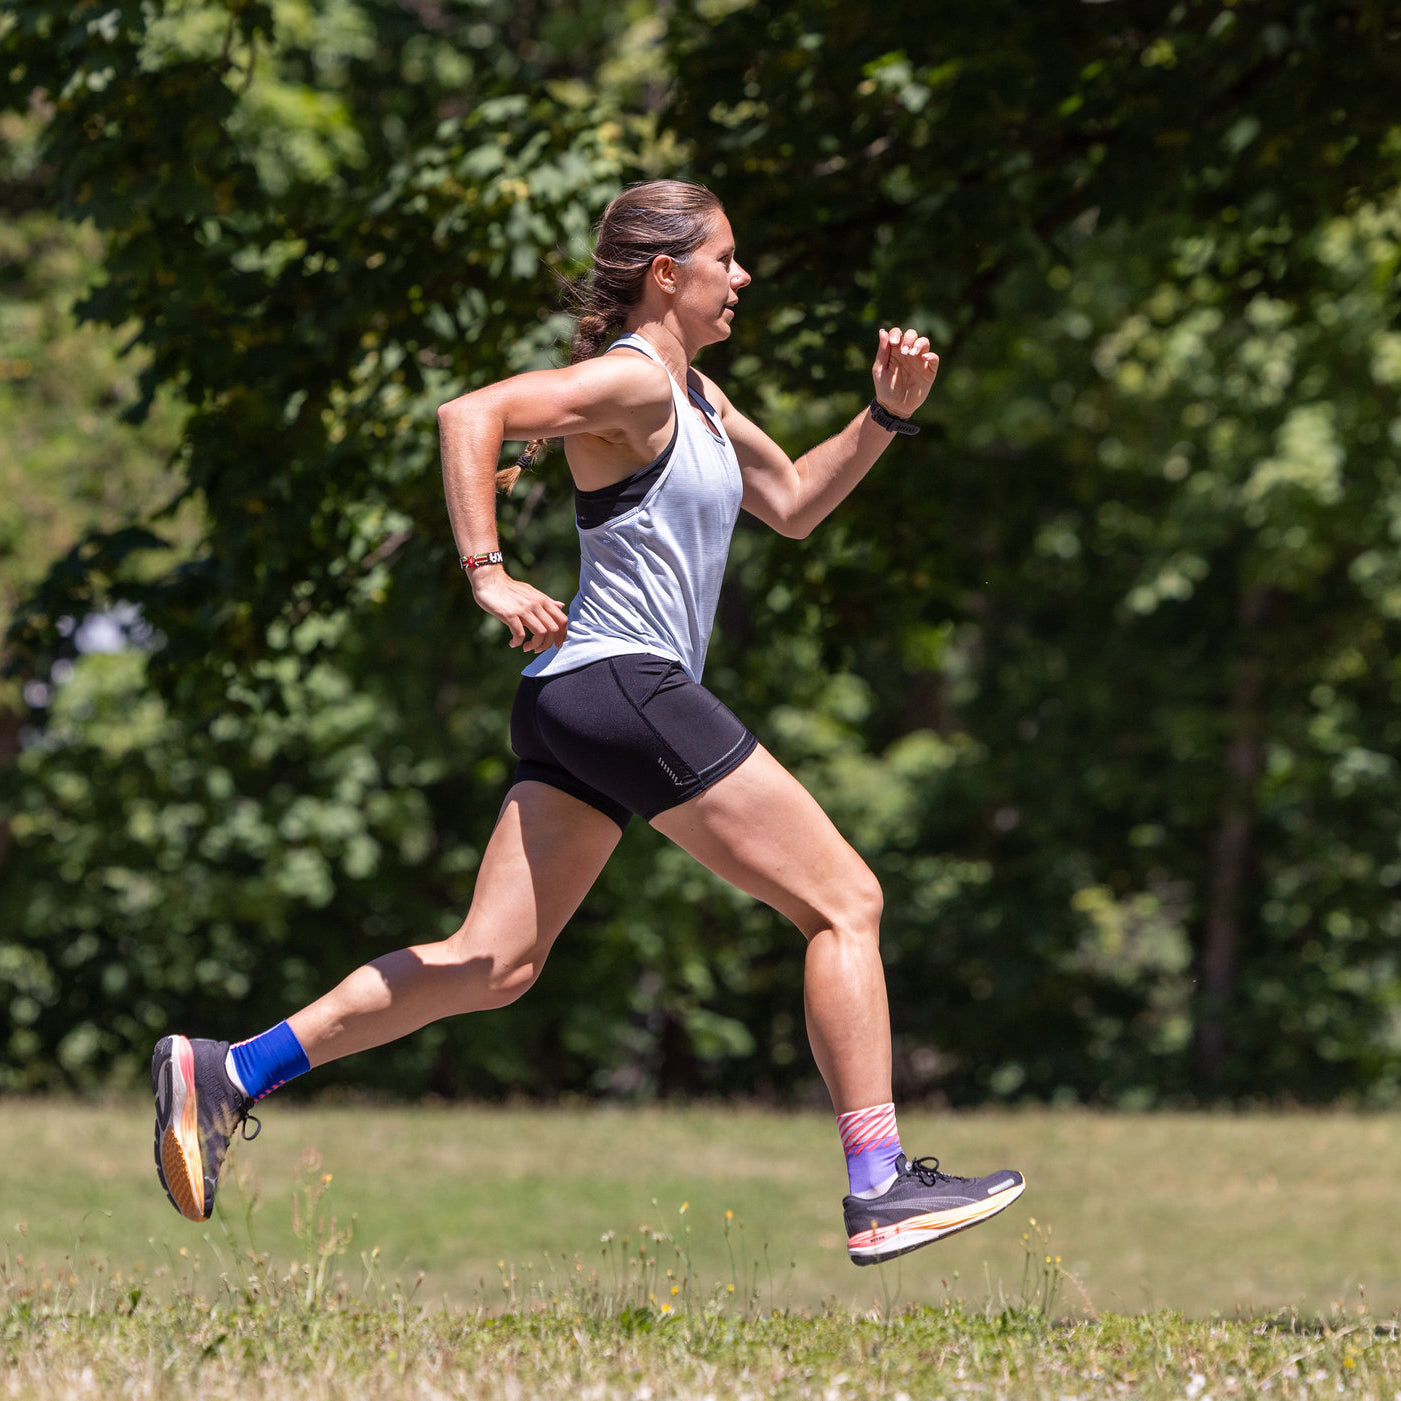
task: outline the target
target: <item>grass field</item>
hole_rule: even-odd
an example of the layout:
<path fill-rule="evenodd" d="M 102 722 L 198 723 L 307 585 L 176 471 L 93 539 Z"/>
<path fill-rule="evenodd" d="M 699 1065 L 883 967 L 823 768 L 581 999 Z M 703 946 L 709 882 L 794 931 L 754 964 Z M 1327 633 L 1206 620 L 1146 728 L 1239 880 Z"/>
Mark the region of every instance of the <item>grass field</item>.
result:
<path fill-rule="evenodd" d="M 1048 1111 L 902 1116 L 902 1138 L 915 1152 L 938 1152 L 952 1170 L 1023 1169 L 1030 1189 L 1004 1217 L 884 1267 L 858 1271 L 846 1261 L 840 1224 L 841 1156 L 827 1116 L 724 1109 L 535 1111 L 268 1106 L 260 1140 L 239 1146 L 213 1222 L 194 1226 L 175 1216 L 155 1182 L 147 1106 L 0 1102 L 0 1222 L 6 1234 L 0 1310 L 0 1396 L 187 1396 L 194 1377 L 221 1393 L 302 1396 L 863 1396 L 1075 1396 L 1366 1395 L 1401 1401 L 1401 1228 L 1401 1117 L 1335 1114 L 1110 1116 Z"/>
<path fill-rule="evenodd" d="M 839 1208 L 846 1183 L 834 1128 L 827 1116 L 713 1108 L 532 1110 L 301 1107 L 272 1100 L 258 1141 L 237 1146 L 233 1163 L 262 1199 L 253 1221 L 258 1247 L 279 1259 L 292 1256 L 291 1200 L 304 1152 L 314 1151 L 331 1177 L 322 1208 L 356 1224 L 351 1256 L 378 1246 L 386 1274 L 411 1281 L 424 1272 L 421 1296 L 464 1304 L 496 1298 L 503 1259 L 522 1280 L 549 1272 L 547 1259 L 592 1267 L 604 1261 L 603 1234 L 614 1232 L 613 1254 L 645 1224 L 683 1240 L 701 1281 L 723 1285 L 759 1275 L 778 1307 L 941 1304 L 951 1296 L 980 1307 L 990 1291 L 1019 1286 L 1033 1216 L 1073 1279 L 1060 1293 L 1066 1311 L 1125 1312 L 1166 1308 L 1197 1316 L 1295 1308 L 1312 1314 L 1365 1299 L 1381 1317 L 1401 1309 L 1401 1115 L 1114 1115 L 1045 1111 L 901 1116 L 902 1137 L 913 1152 L 937 1152 L 953 1172 L 1021 1168 L 1029 1190 L 1005 1216 L 878 1271 L 848 1264 Z M 177 1217 L 155 1183 L 148 1107 L 0 1101 L 0 1220 L 11 1247 L 55 1266 L 66 1256 L 153 1268 L 175 1257 L 187 1271 L 215 1272 L 220 1216 L 240 1223 L 243 1202 L 236 1183 L 222 1191 L 215 1221 L 199 1227 Z"/>

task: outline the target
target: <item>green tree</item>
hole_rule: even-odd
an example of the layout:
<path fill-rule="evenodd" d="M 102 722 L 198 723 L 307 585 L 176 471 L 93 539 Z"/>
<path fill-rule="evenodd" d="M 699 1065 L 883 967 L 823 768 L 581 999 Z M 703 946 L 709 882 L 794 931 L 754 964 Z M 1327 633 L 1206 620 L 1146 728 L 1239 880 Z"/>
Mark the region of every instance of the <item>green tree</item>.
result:
<path fill-rule="evenodd" d="M 1308 1097 L 1397 1080 L 1396 971 L 1391 948 L 1389 670 L 1397 639 L 1378 599 L 1395 447 L 1385 436 L 1397 406 L 1387 338 L 1398 308 L 1392 198 L 1401 151 L 1384 73 L 1397 44 L 1392 6 L 1342 3 L 1281 12 L 1268 4 L 944 8 L 935 23 L 914 4 L 864 11 L 761 3 L 682 7 L 675 32 L 678 96 L 672 119 L 726 199 L 759 276 L 729 351 L 731 376 L 750 379 L 796 445 L 813 424 L 794 398 L 858 375 L 835 349 L 857 344 L 877 315 L 929 326 L 950 351 L 930 433 L 843 510 L 840 525 L 789 565 L 783 545 L 762 547 L 748 578 L 784 576 L 826 668 L 860 683 L 843 754 L 901 755 L 922 726 L 950 744 L 913 827 L 875 849 L 889 890 L 898 1023 L 958 1087 L 1120 1095 L 1269 1089 Z M 1343 831 L 1333 767 L 1317 754 L 1321 697 L 1370 786 L 1350 777 Z"/>
<path fill-rule="evenodd" d="M 1036 7 L 890 5 L 868 13 L 825 3 L 683 3 L 668 12 L 486 3 L 428 11 L 377 3 L 120 5 L 101 12 L 30 0 L 7 15 L 0 106 L 52 101 L 40 149 L 60 211 L 102 231 L 104 276 L 83 314 L 139 327 L 147 402 L 166 385 L 184 406 L 181 473 L 207 531 L 178 566 L 151 573 L 151 534 L 94 536 L 53 568 L 11 633 L 18 668 L 46 677 L 64 646 L 58 625 L 122 597 L 138 603 L 160 646 L 79 664 L 17 768 L 12 802 L 21 851 L 0 882 L 16 1034 L 5 1059 L 12 1085 L 135 1075 L 149 1039 L 172 1021 L 229 1034 L 271 1019 L 365 956 L 455 922 L 508 773 L 503 731 L 516 661 L 458 588 L 439 498 L 433 410 L 443 397 L 556 354 L 553 275 L 584 253 L 590 220 L 623 179 L 684 166 L 721 190 L 758 278 L 713 369 L 784 442 L 801 448 L 859 408 L 876 318 L 916 320 L 949 351 L 923 438 L 895 446 L 868 485 L 811 541 L 739 534 L 710 679 L 822 796 L 883 876 L 902 1090 L 1141 1099 L 1176 1093 L 1386 1093 L 1401 1073 L 1393 931 L 1393 550 L 1397 141 L 1386 72 L 1396 41 L 1390 6 L 1329 0 L 1283 16 L 1266 3 Z M 798 1088 L 813 1081 L 800 1038 L 796 936 L 642 832 L 626 843 L 526 1005 L 442 1026 L 338 1075 L 402 1088 Z M 567 495 L 553 467 L 502 509 L 511 551 L 545 588 L 566 589 L 575 560 Z"/>
<path fill-rule="evenodd" d="M 15 1029 L 7 1058 L 11 1086 L 138 1078 L 152 1034 L 173 1023 L 233 1034 L 282 1013 L 370 954 L 452 928 L 506 782 L 505 716 L 518 662 L 458 584 L 438 486 L 434 408 L 451 393 L 557 354 L 556 270 L 583 253 L 590 222 L 621 181 L 668 158 L 651 119 L 583 81 L 596 70 L 619 92 L 646 94 L 645 25 L 616 34 L 617 10 L 486 6 L 422 20 L 396 6 L 132 6 L 95 17 L 49 5 L 18 6 L 5 39 L 11 100 L 45 89 L 55 106 L 41 153 L 66 213 L 104 231 L 106 279 L 83 307 L 96 320 L 140 322 L 148 393 L 170 384 L 187 406 L 182 471 L 208 532 L 191 556 L 154 579 L 135 570 L 156 540 L 132 533 L 93 537 L 57 564 L 12 634 L 20 666 L 46 676 L 63 646 L 56 625 L 122 598 L 137 602 L 162 643 L 147 655 L 80 660 L 12 779 L 18 854 L 5 874 L 6 977 Z M 716 986 L 744 975 L 741 954 L 696 955 L 736 901 L 712 890 L 698 906 L 695 873 L 674 860 L 652 865 L 643 843 L 605 879 L 604 918 L 585 914 L 529 1009 L 440 1027 L 346 1075 L 400 1089 L 655 1085 L 661 1070 L 652 1044 L 684 1021 L 687 1056 L 709 1059 L 750 1049 L 747 1034 L 703 1005 Z M 568 497 L 536 488 L 505 508 L 527 564 L 566 587 L 573 563 Z M 668 911 L 678 922 L 654 960 Z M 648 959 L 675 970 L 661 982 Z"/>
<path fill-rule="evenodd" d="M 137 402 L 135 357 L 121 358 L 120 347 L 134 329 L 78 324 L 72 308 L 100 273 L 101 241 L 91 228 L 74 226 L 44 209 L 47 180 L 37 155 L 39 116 L 0 113 L 0 441 L 6 446 L 0 457 L 0 629 L 6 629 L 22 599 L 42 580 L 51 562 L 91 530 L 116 530 L 160 509 L 178 492 L 179 478 L 169 462 L 179 435 L 178 415 L 165 394 L 141 426 L 123 424 L 116 415 Z M 8 764 L 18 752 L 24 705 L 18 683 L 0 680 L 0 764 Z M 189 541 L 193 527 L 187 514 L 171 524 L 175 541 Z M 9 828 L 0 821 L 0 856 L 9 843 Z"/>

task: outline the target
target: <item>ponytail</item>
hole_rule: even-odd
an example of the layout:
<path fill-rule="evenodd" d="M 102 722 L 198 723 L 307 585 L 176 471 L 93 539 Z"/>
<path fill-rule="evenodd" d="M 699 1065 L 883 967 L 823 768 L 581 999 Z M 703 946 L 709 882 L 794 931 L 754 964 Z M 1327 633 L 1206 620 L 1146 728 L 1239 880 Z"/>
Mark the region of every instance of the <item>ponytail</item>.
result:
<path fill-rule="evenodd" d="M 595 357 L 641 301 L 645 280 L 656 257 L 666 255 L 683 264 L 709 235 L 722 206 L 716 196 L 699 184 L 678 180 L 655 180 L 628 187 L 610 203 L 598 224 L 592 266 L 585 278 L 571 286 L 569 294 L 574 303 L 576 323 L 569 364 Z M 547 439 L 536 439 L 529 442 L 514 466 L 496 473 L 497 489 L 509 493 L 522 472 L 531 468 L 547 448 Z"/>
<path fill-rule="evenodd" d="M 496 489 L 505 494 L 510 494 L 522 472 L 530 469 L 547 448 L 549 440 L 537 437 L 529 442 L 512 467 L 498 470 L 495 476 Z"/>

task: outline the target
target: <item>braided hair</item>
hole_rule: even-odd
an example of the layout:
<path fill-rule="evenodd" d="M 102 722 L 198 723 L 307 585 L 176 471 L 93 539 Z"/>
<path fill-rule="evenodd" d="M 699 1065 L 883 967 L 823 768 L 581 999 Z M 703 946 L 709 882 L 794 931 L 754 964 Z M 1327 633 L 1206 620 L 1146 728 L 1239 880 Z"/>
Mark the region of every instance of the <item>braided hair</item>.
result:
<path fill-rule="evenodd" d="M 645 280 L 656 257 L 665 255 L 683 264 L 712 232 L 715 217 L 724 211 L 719 199 L 703 186 L 689 181 L 664 179 L 630 185 L 610 202 L 597 226 L 595 250 L 589 274 L 571 289 L 576 325 L 571 348 L 571 365 L 595 356 L 641 301 Z M 530 468 L 546 448 L 546 439 L 532 439 L 513 467 L 497 473 L 498 488 L 509 491 L 523 470 Z"/>

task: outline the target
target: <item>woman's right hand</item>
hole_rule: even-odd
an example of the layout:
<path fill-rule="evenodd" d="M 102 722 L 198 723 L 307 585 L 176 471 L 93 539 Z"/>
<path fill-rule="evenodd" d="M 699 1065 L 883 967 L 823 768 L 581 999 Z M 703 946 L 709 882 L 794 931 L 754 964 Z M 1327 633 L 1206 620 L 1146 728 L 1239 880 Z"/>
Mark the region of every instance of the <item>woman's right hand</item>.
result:
<path fill-rule="evenodd" d="M 536 654 L 563 643 L 567 629 L 567 616 L 564 604 L 547 596 L 529 584 L 509 577 L 503 565 L 493 564 L 470 570 L 469 576 L 475 600 L 479 607 L 505 624 L 510 632 L 510 645 Z"/>

